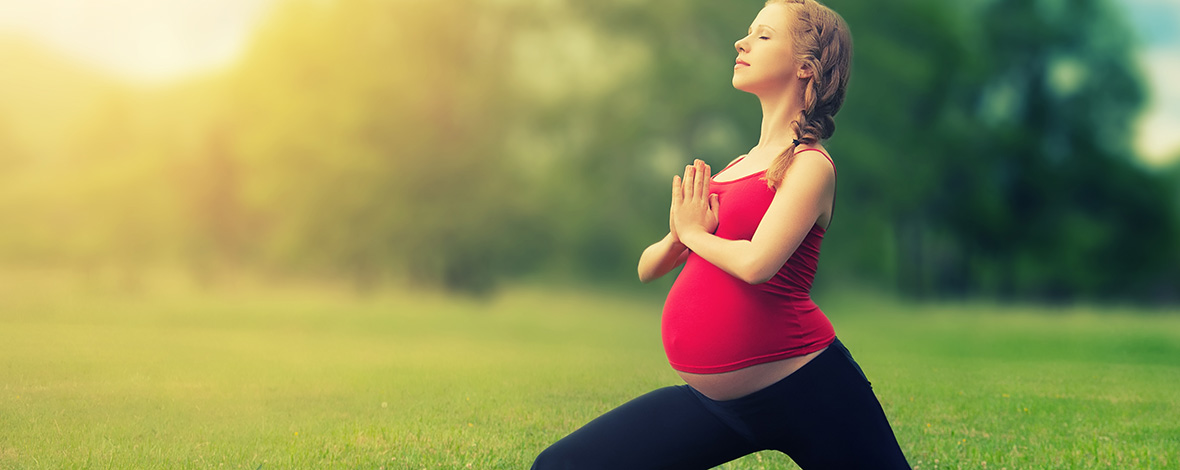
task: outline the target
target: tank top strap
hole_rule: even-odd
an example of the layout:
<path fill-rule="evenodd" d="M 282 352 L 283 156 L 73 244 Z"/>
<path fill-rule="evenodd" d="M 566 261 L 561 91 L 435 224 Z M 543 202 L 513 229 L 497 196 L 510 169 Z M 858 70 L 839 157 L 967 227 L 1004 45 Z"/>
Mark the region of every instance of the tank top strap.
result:
<path fill-rule="evenodd" d="M 746 155 L 742 155 L 730 163 L 725 167 L 723 169 L 716 172 L 714 173 L 719 173 L 727 169 L 745 158 Z"/>
<path fill-rule="evenodd" d="M 825 158 L 829 160 L 830 164 L 832 165 L 834 174 L 836 173 L 836 168 L 834 162 L 830 156 L 825 152 L 819 149 L 813 148 L 808 148 L 797 152 L 796 151 L 796 155 L 803 152 L 810 151 L 815 151 L 821 153 Z M 742 155 L 730 163 L 725 167 L 721 170 L 715 172 L 715 174 L 724 171 L 744 159 L 748 155 Z"/>
<path fill-rule="evenodd" d="M 821 153 L 824 157 L 828 159 L 833 168 L 834 175 L 836 172 L 836 170 L 834 162 L 830 156 L 825 152 L 819 149 L 813 148 L 807 148 L 795 153 L 795 155 L 808 151 L 815 151 Z"/>

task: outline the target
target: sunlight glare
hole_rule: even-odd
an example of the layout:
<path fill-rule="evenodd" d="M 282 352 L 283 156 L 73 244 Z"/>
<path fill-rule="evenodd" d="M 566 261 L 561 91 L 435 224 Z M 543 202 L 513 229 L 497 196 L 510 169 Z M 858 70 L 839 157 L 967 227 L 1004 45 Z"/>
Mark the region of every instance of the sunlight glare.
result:
<path fill-rule="evenodd" d="M 275 0 L 0 0 L 0 33 L 30 37 L 74 58 L 126 79 L 151 82 L 168 80 L 226 65 L 240 55 L 252 32 Z"/>

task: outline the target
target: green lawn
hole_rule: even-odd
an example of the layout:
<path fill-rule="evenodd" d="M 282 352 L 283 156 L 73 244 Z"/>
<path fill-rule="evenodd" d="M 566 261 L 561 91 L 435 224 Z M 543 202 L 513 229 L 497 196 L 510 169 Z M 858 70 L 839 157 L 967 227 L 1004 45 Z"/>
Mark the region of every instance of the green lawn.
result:
<path fill-rule="evenodd" d="M 309 288 L 204 294 L 188 291 L 131 298 L 84 291 L 25 289 L 10 282 L 0 288 L 0 468 L 527 468 L 536 453 L 589 419 L 654 388 L 677 383 L 659 345 L 659 299 L 526 288 L 511 288 L 487 303 L 423 294 L 388 293 L 361 298 L 328 289 Z M 817 298 L 871 381 L 914 468 L 1180 468 L 1180 313 L 1001 307 L 981 304 L 916 306 L 867 298 L 837 298 Z M 794 468 L 784 456 L 764 452 L 727 465 L 727 469 Z"/>

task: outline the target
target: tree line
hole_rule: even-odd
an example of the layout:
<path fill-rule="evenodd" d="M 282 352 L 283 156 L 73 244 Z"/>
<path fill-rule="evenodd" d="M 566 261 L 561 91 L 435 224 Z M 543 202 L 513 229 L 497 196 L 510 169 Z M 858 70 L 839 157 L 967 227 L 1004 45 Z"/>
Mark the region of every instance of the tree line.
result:
<path fill-rule="evenodd" d="M 213 277 L 224 266 L 347 277 L 363 289 L 401 280 L 479 294 L 492 291 L 501 280 L 525 277 L 560 277 L 602 283 L 633 283 L 637 255 L 666 232 L 669 179 L 695 157 L 719 168 L 757 143 L 760 111 L 755 98 L 730 87 L 734 41 L 741 36 L 763 2 L 527 2 L 520 0 L 291 2 L 280 3 L 239 63 L 222 73 L 150 90 L 113 84 L 87 85 L 88 104 L 61 111 L 76 118 L 44 122 L 70 139 L 48 143 L 10 124 L 23 108 L 0 109 L 0 180 L 0 220 L 12 228 L 0 238 L 0 254 L 6 261 L 136 265 L 162 260 L 188 265 L 197 275 Z M 837 206 L 821 263 L 821 283 L 866 282 L 918 297 L 983 296 L 1048 300 L 1122 298 L 1175 301 L 1180 277 L 1180 166 L 1148 169 L 1131 150 L 1131 124 L 1144 102 L 1144 87 L 1131 59 L 1136 40 L 1110 0 L 948 2 L 905 0 L 883 4 L 834 0 L 826 2 L 847 19 L 855 42 L 851 84 L 830 148 L 838 168 Z"/>

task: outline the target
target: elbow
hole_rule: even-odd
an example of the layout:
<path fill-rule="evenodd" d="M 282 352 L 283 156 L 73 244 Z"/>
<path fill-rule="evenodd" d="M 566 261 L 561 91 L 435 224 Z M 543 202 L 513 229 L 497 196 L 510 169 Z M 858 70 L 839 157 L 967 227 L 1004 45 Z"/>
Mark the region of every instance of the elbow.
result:
<path fill-rule="evenodd" d="M 771 279 L 777 271 L 768 267 L 755 264 L 752 264 L 742 271 L 738 277 L 743 281 L 749 284 L 753 285 L 765 283 Z"/>
<path fill-rule="evenodd" d="M 653 274 L 649 269 L 645 270 L 643 265 L 641 264 L 638 269 L 638 277 L 640 282 L 644 284 L 650 283 L 653 280 L 658 277 Z"/>
<path fill-rule="evenodd" d="M 773 276 L 773 274 L 769 275 L 751 275 L 743 276 L 742 279 L 745 282 L 751 285 L 755 285 L 764 283 L 770 280 Z"/>

